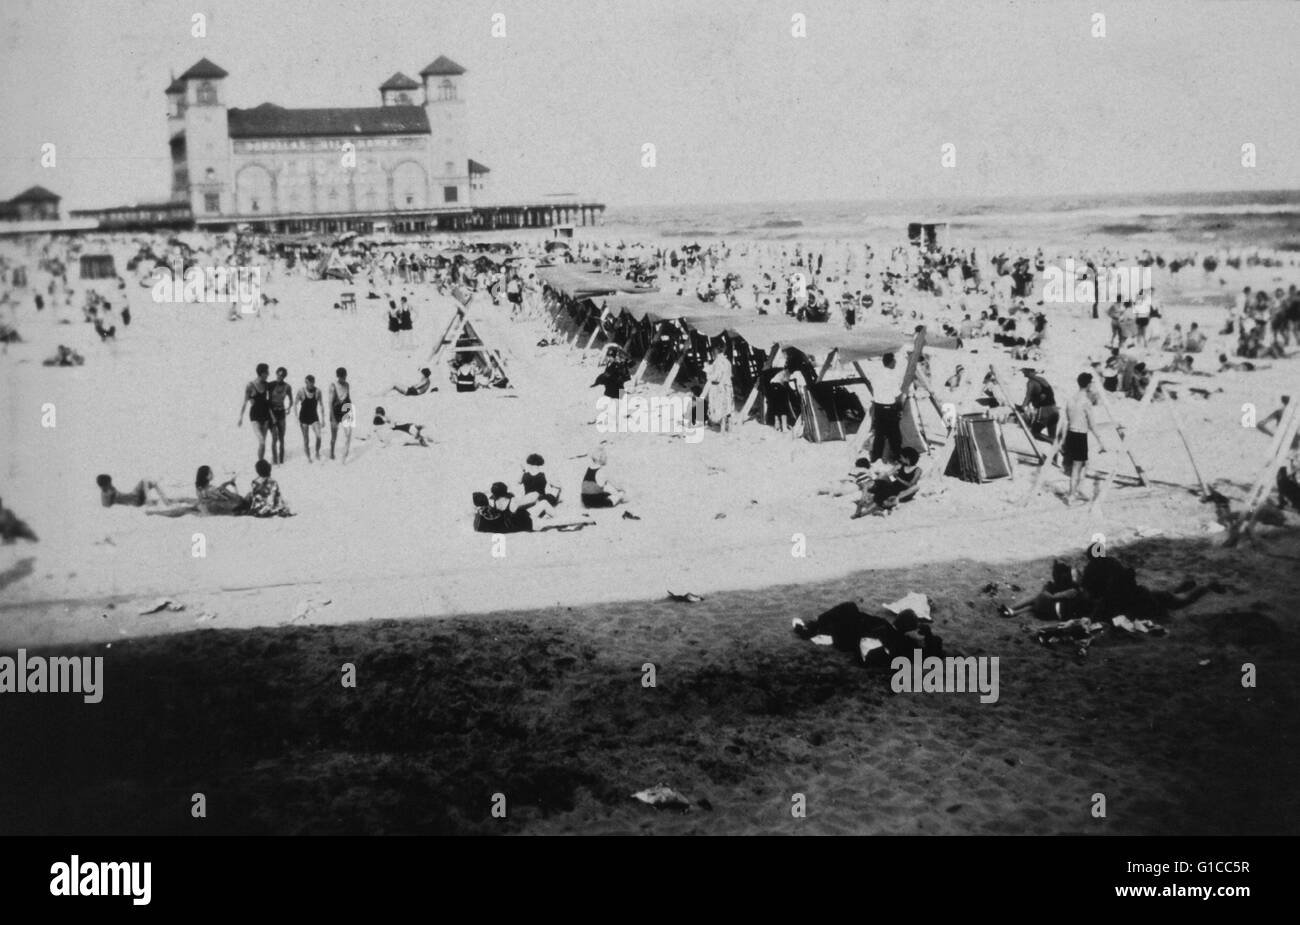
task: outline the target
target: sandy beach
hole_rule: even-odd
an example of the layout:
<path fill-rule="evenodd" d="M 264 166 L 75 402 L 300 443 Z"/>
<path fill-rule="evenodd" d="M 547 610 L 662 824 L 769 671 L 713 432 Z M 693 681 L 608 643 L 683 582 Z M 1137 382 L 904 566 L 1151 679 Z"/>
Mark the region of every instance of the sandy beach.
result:
<path fill-rule="evenodd" d="M 1060 469 L 1036 481 L 1027 441 L 1009 425 L 1005 437 L 1018 463 L 1013 478 L 979 485 L 930 473 L 918 501 L 892 517 L 849 521 L 852 499 L 830 493 L 853 462 L 849 443 L 815 444 L 752 422 L 727 435 L 601 434 L 593 424 L 599 352 L 539 345 L 547 330 L 476 297 L 470 315 L 507 359 L 515 388 L 459 395 L 441 372 L 436 395 L 401 397 L 389 387 L 412 383 L 457 304 L 428 285 L 391 285 L 383 296 L 407 294 L 416 310 L 416 345 L 397 350 L 384 329 L 384 300 L 365 300 L 366 285 L 271 274 L 263 290 L 278 302 L 232 323 L 224 305 L 157 305 L 131 281 L 132 325 L 103 345 L 73 307 L 12 311 L 25 340 L 4 353 L 5 499 L 41 537 L 0 548 L 0 648 L 104 656 L 107 695 L 93 712 L 48 697 L 21 701 L 2 721 L 36 759 L 2 787 L 14 831 L 184 832 L 190 819 L 169 801 L 203 790 L 231 807 L 215 827 L 225 832 L 522 833 L 1295 833 L 1299 819 L 1287 787 L 1300 757 L 1294 724 L 1296 515 L 1280 512 L 1246 545 L 1225 549 L 1225 519 L 1256 477 L 1269 438 L 1241 422 L 1245 402 L 1268 414 L 1295 382 L 1295 359 L 1199 380 L 1208 393 L 1140 406 L 1115 395 L 1107 402 L 1151 484 L 1140 488 L 1120 443 L 1094 462 L 1121 477 L 1098 506 L 1063 507 Z M 243 389 L 259 361 L 325 382 L 346 365 L 361 415 L 348 462 L 307 463 L 291 421 L 286 464 L 274 472 L 296 517 L 280 520 L 145 517 L 139 509 L 99 506 L 94 476 L 107 471 L 123 486 L 150 477 L 180 496 L 198 464 L 251 479 L 254 434 L 235 425 Z M 1078 559 L 1096 538 L 1156 588 L 1216 576 L 1227 586 L 1177 615 L 1165 637 L 1103 638 L 1086 654 L 1036 643 L 1034 618 L 1000 619 L 995 606 L 1038 590 L 1056 556 Z M 948 651 L 1002 659 L 1001 699 L 895 695 L 885 674 L 793 636 L 789 623 L 850 599 L 874 609 L 911 591 L 926 594 Z M 585 531 L 493 537 L 472 532 L 471 492 L 514 480 L 527 453 L 543 453 L 549 479 L 576 494 L 587 452 L 603 441 L 637 521 L 603 510 Z M 1218 329 L 1233 291 L 1295 278 L 1291 267 L 1157 275 L 1166 321 Z M 1081 306 L 1052 307 L 1049 346 L 1040 365 L 1061 390 L 1101 349 L 1109 324 Z M 992 363 L 1018 401 L 1018 365 L 986 339 L 931 353 L 935 380 Z M 380 446 L 368 424 L 373 406 L 426 426 L 433 446 Z M 689 812 L 655 811 L 629 795 L 662 782 L 690 798 Z M 88 357 L 80 368 L 41 366 L 60 342 Z M 1220 504 L 1204 500 L 1170 406 Z M 356 315 L 330 310 L 343 292 L 360 290 Z M 1104 793 L 1113 809 L 1104 821 L 1088 814 L 1092 794 Z M 1264 684 L 1241 688 L 1242 663 L 1255 663 Z M 341 664 L 357 666 L 357 690 L 339 688 Z M 511 807 L 504 820 L 486 812 L 498 792 Z M 70 809 L 85 796 L 104 808 L 92 817 Z M 1208 363 L 1231 339 L 1213 337 L 1202 355 Z M 704 596 L 695 605 L 666 601 L 669 591 Z M 790 815 L 793 794 L 805 795 L 807 817 Z M 647 662 L 659 673 L 655 689 L 640 683 Z M 860 244 L 816 242 L 830 254 Z M 147 613 L 162 598 L 184 607 Z"/>

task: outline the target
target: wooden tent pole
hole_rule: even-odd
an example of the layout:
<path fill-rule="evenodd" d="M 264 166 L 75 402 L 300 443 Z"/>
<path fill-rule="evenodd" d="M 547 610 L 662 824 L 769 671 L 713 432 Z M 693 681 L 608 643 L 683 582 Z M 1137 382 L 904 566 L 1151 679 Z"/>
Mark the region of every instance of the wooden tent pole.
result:
<path fill-rule="evenodd" d="M 1166 403 L 1177 434 L 1183 445 L 1198 481 L 1203 497 L 1209 497 L 1210 489 L 1200 470 L 1190 444 L 1181 425 L 1181 421 L 1172 400 Z"/>
<path fill-rule="evenodd" d="M 1250 533 L 1257 518 L 1259 509 L 1268 495 L 1270 486 L 1282 458 L 1288 453 L 1300 430 L 1300 403 L 1293 398 L 1288 404 L 1278 427 L 1268 460 L 1256 484 L 1248 497 L 1249 505 L 1244 514 L 1242 525 L 1235 535 L 1229 538 L 1227 545 L 1234 546 L 1243 537 Z"/>
<path fill-rule="evenodd" d="M 992 381 L 999 391 L 1001 399 L 1007 403 L 1019 427 L 1028 440 L 1031 449 L 1039 462 L 1040 466 L 1046 464 L 1047 460 L 1046 456 L 1038 447 L 1032 432 L 1018 408 L 1011 400 L 996 370 L 990 364 L 990 372 L 992 376 Z M 1062 422 L 1058 420 L 1058 427 Z"/>
<path fill-rule="evenodd" d="M 1136 471 L 1139 484 L 1143 486 L 1147 485 L 1142 469 L 1129 449 L 1123 435 L 1122 426 L 1116 421 L 1102 390 L 1098 390 L 1099 403 L 1111 423 L 1115 425 L 1118 438 Z M 1117 473 L 1117 466 L 1109 466 L 1105 481 L 1099 488 L 1090 506 L 1090 510 L 1097 508 L 1100 504 L 1103 496 L 1108 490 Z M 1157 388 L 1157 378 L 1153 375 L 1149 382 L 1140 402 L 1140 411 L 1148 405 L 1153 397 Z"/>

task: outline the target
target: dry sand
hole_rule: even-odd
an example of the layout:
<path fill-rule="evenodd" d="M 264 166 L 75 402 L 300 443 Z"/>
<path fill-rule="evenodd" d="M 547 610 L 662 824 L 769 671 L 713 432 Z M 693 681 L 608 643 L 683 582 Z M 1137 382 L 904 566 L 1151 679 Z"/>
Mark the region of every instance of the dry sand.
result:
<path fill-rule="evenodd" d="M 423 287 L 414 293 L 420 349 L 393 351 L 376 301 L 362 301 L 355 319 L 328 309 L 346 285 L 287 278 L 265 286 L 281 304 L 263 317 L 230 323 L 222 306 L 156 306 L 132 283 L 133 323 L 113 346 L 98 344 L 89 325 L 18 313 L 25 339 L 4 355 L 4 500 L 29 521 L 42 541 L 0 548 L 0 650 L 89 645 L 109 658 L 106 702 L 83 711 L 52 697 L 8 715 L 6 732 L 27 737 L 34 762 L 3 789 L 17 829 L 181 831 L 190 819 L 159 798 L 208 788 L 233 808 L 207 831 L 463 831 L 1297 832 L 1297 813 L 1285 783 L 1295 777 L 1295 532 L 1263 532 L 1260 548 L 1223 551 L 1216 511 L 1185 490 L 1196 481 L 1169 422 L 1134 420 L 1134 403 L 1113 402 L 1148 472 L 1165 485 L 1115 488 L 1100 510 L 1062 508 L 1056 471 L 1026 504 L 1032 469 L 986 487 L 933 478 L 924 498 L 893 518 L 849 522 L 850 501 L 817 494 L 848 469 L 846 444 L 813 445 L 754 426 L 692 445 L 663 435 L 613 435 L 610 474 L 629 489 L 640 522 L 597 511 L 598 526 L 578 533 L 509 536 L 504 559 L 470 525 L 469 492 L 516 478 L 524 455 L 541 451 L 550 477 L 575 496 L 587 449 L 596 444 L 594 368 L 560 347 L 536 348 L 537 328 L 487 316 L 509 355 L 520 390 L 457 396 L 437 370 L 438 395 L 409 399 L 383 390 L 412 381 L 453 306 Z M 275 473 L 297 517 L 281 521 L 147 518 L 136 509 L 99 507 L 93 476 L 109 471 L 123 488 L 153 476 L 182 494 L 198 464 L 252 478 L 253 432 L 234 427 L 244 384 L 259 361 L 328 383 L 335 365 L 349 368 L 365 433 L 373 405 L 432 427 L 432 449 L 355 444 L 350 464 L 307 465 L 291 421 L 288 463 Z M 979 589 L 991 580 L 1036 589 L 1053 554 L 1077 554 L 1097 532 L 1160 587 L 1214 570 L 1234 586 L 1179 617 L 1170 638 L 1099 644 L 1084 662 L 1035 645 L 1024 621 L 1000 621 Z M 890 696 L 882 679 L 789 635 L 789 621 L 845 599 L 890 600 L 911 589 L 931 595 L 950 649 L 1003 657 L 1002 700 Z M 1205 474 L 1228 498 L 1240 497 L 1257 471 L 1268 438 L 1240 424 L 1243 401 L 1267 413 L 1295 382 L 1294 359 L 1258 373 L 1216 376 L 1211 399 L 1176 403 Z M 1100 356 L 1105 325 L 1068 310 L 1055 316 L 1049 375 L 1061 392 L 1086 355 Z M 1170 322 L 1195 318 L 1216 331 L 1223 315 L 1203 307 L 1225 289 L 1198 272 L 1163 287 Z M 678 817 L 627 804 L 627 794 L 661 781 L 713 806 Z M 81 369 L 40 367 L 59 342 L 87 355 Z M 159 595 L 183 601 L 185 611 L 140 616 L 139 607 Z M 1242 660 L 1260 665 L 1261 688 L 1245 692 L 1236 681 Z M 357 692 L 338 688 L 339 663 L 353 660 L 362 672 Z M 1112 801 L 1107 822 L 1086 816 L 1087 799 L 1100 790 Z M 495 791 L 516 807 L 504 824 L 485 815 Z M 707 595 L 700 605 L 660 604 L 667 589 Z M 790 819 L 792 792 L 808 795 L 809 819 Z M 659 688 L 641 688 L 640 665 L 659 665 Z M 1227 291 L 1279 271 L 1231 274 Z M 935 351 L 936 380 L 960 358 Z M 40 426 L 45 403 L 57 408 L 57 427 Z M 207 557 L 192 557 L 194 533 L 205 534 Z M 799 533 L 808 555 L 791 555 Z"/>

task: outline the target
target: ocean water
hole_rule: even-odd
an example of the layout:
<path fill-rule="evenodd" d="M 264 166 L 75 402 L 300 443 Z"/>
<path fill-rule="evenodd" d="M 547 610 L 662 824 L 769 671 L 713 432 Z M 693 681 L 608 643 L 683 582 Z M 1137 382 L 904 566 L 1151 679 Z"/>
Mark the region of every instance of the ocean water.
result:
<path fill-rule="evenodd" d="M 982 200 L 913 199 L 673 206 L 609 207 L 602 222 L 609 232 L 668 241 L 737 237 L 792 241 L 904 237 L 908 221 L 947 221 L 954 245 L 1033 240 L 1046 244 L 1085 241 L 1130 247 L 1180 247 L 1186 251 L 1247 247 L 1300 252 L 1300 192 L 1294 191 L 1183 193 L 1081 197 L 1011 197 Z"/>

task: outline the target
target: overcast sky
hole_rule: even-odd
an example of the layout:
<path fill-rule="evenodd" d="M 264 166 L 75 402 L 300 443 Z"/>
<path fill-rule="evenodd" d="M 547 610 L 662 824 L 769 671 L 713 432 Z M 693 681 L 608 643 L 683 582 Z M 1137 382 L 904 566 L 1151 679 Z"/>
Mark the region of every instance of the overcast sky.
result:
<path fill-rule="evenodd" d="M 163 91 L 171 76 L 205 56 L 226 69 L 229 105 L 248 107 L 267 101 L 290 107 L 378 105 L 378 85 L 397 69 L 413 76 L 440 53 L 467 67 L 471 156 L 491 167 L 495 193 L 520 198 L 568 191 L 615 205 L 894 197 L 1297 188 L 1300 184 L 1300 3 L 986 2 L 728 2 L 724 0 L 511 0 L 439 2 L 435 0 L 193 0 L 3 0 L 0 15 L 0 197 L 39 183 L 65 196 L 65 209 L 167 198 L 169 182 Z M 57 167 L 41 168 L 40 146 L 57 144 Z M 207 15 L 207 38 L 190 37 L 194 12 Z M 1241 166 L 1241 145 L 1256 145 L 1257 167 Z M 956 167 L 940 166 L 943 144 L 956 145 Z M 656 167 L 642 167 L 642 144 L 656 145 Z M 1094 12 L 1105 14 L 1106 38 L 1092 37 Z M 791 36 L 795 13 L 806 16 L 806 39 Z M 491 36 L 496 13 L 505 15 L 505 38 Z"/>

